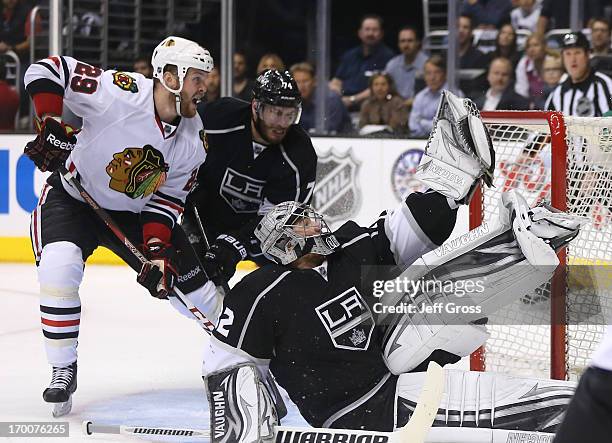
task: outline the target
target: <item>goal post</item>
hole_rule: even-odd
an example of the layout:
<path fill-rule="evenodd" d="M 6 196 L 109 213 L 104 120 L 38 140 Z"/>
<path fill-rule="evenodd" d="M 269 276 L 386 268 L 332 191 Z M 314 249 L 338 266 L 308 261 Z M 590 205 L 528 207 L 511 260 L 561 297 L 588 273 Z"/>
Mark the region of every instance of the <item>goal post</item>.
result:
<path fill-rule="evenodd" d="M 582 372 L 601 337 L 612 312 L 612 277 L 609 271 L 612 263 L 612 118 L 589 118 L 565 117 L 561 112 L 543 111 L 482 111 L 481 116 L 490 133 L 496 153 L 495 187 L 479 190 L 472 199 L 469 218 L 470 230 L 496 217 L 502 192 L 517 188 L 531 205 L 546 201 L 556 208 L 589 218 L 589 222 L 568 248 L 559 254 L 560 266 L 551 283 L 531 294 L 527 294 L 518 302 L 489 320 L 491 337 L 483 348 L 472 355 L 470 365 L 472 370 L 491 370 L 559 379 L 575 378 Z"/>

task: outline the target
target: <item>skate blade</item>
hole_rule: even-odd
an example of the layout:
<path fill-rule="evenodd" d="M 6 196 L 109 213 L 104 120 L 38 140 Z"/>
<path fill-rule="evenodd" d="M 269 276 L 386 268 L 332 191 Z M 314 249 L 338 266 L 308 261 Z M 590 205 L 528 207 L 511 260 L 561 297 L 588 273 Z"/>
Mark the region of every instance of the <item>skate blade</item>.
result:
<path fill-rule="evenodd" d="M 72 404 L 72 399 L 70 396 L 69 398 L 66 402 L 58 403 L 54 404 L 53 410 L 52 413 L 53 417 L 57 418 L 68 414 L 71 412 Z"/>

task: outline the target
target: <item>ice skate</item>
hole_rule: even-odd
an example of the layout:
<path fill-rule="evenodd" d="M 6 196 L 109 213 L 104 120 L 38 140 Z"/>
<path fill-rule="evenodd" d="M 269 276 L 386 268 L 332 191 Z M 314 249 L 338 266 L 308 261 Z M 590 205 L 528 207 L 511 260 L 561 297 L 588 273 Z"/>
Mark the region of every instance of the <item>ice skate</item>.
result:
<path fill-rule="evenodd" d="M 54 417 L 59 417 L 70 413 L 72 405 L 71 395 L 76 391 L 77 385 L 77 363 L 75 362 L 67 367 L 53 367 L 52 378 L 50 385 L 43 391 L 43 398 L 46 402 L 54 404 L 52 413 Z"/>

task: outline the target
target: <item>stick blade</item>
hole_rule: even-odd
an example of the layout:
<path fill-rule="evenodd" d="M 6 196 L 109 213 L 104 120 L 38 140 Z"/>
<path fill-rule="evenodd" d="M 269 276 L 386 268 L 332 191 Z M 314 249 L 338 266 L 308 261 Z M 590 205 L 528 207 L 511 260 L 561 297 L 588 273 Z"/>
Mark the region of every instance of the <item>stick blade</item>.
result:
<path fill-rule="evenodd" d="M 427 435 L 432 425 L 437 413 L 442 397 L 444 390 L 444 382 L 445 378 L 443 368 L 435 362 L 429 362 L 424 385 L 418 399 L 417 405 L 408 423 L 398 431 L 401 437 L 400 441 L 404 443 L 424 443 Z"/>

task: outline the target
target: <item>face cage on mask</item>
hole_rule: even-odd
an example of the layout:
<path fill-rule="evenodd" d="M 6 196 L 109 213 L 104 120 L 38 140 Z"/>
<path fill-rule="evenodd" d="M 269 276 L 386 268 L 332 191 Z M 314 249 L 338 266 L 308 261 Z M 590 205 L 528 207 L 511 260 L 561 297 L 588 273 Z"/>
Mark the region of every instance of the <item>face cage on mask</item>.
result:
<path fill-rule="evenodd" d="M 322 255 L 331 255 L 340 245 L 322 216 L 307 206 L 304 207 L 295 208 L 304 212 L 299 213 L 293 212 L 287 219 L 282 226 L 276 226 L 275 231 L 281 231 L 272 244 L 265 253 L 268 257 L 281 264 L 286 265 L 309 253 L 314 253 Z M 315 234 L 307 235 L 305 231 L 309 228 L 303 223 L 297 223 L 306 218 L 310 220 L 315 220 L 315 225 L 319 225 L 320 231 Z M 304 231 L 300 234 L 300 230 Z"/>

